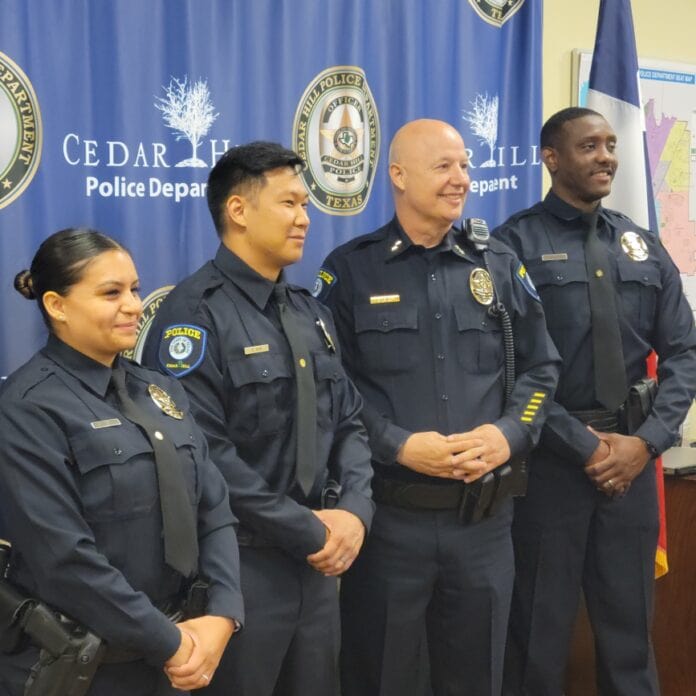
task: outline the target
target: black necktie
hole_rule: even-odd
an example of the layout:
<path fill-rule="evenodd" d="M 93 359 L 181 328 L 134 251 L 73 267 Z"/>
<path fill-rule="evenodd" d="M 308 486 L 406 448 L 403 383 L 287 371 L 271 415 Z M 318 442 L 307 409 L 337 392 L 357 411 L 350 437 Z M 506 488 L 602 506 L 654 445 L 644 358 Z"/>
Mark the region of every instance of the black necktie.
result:
<path fill-rule="evenodd" d="M 625 401 L 628 389 L 616 301 L 616 295 L 608 260 L 608 249 L 599 239 L 597 231 L 598 213 L 584 214 L 582 219 L 588 228 L 585 244 L 585 255 L 588 278 L 591 315 L 595 392 L 597 400 L 610 411 L 615 411 Z"/>
<path fill-rule="evenodd" d="M 142 429 L 151 443 L 154 453 L 163 525 L 165 562 L 172 568 L 186 577 L 191 577 L 197 569 L 198 549 L 196 522 L 188 495 L 181 465 L 175 447 L 159 427 L 155 419 L 133 401 L 127 390 L 125 380 L 125 372 L 121 367 L 113 370 L 111 380 L 121 407 L 122 415 Z"/>
<path fill-rule="evenodd" d="M 311 357 L 302 333 L 298 314 L 288 303 L 286 283 L 277 283 L 274 287 L 274 294 L 278 308 L 282 328 L 288 341 L 292 354 L 296 386 L 296 406 L 295 419 L 296 441 L 296 477 L 306 497 L 310 494 L 316 473 L 316 391 Z"/>

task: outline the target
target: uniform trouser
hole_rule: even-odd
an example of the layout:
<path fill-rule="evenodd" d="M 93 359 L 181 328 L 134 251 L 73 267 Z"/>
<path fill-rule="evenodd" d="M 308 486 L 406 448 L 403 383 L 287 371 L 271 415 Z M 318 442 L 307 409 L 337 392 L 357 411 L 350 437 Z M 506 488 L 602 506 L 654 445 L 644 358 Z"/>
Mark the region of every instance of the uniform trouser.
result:
<path fill-rule="evenodd" d="M 200 692 L 206 696 L 335 696 L 338 692 L 339 621 L 337 583 L 335 578 L 328 578 L 315 571 L 304 561 L 294 559 L 278 549 L 241 546 L 240 550 L 241 572 L 241 585 L 245 603 L 245 627 L 231 639 L 210 686 Z"/>
<path fill-rule="evenodd" d="M 455 511 L 415 511 L 379 504 L 365 546 L 341 583 L 341 616 L 342 620 L 341 683 L 343 696 L 422 696 L 431 685 L 433 696 L 500 696 L 505 637 L 514 570 L 510 532 L 512 505 L 508 502 L 496 517 L 468 526 L 462 525 Z M 424 672 L 423 652 L 427 648 L 431 673 Z"/>
<path fill-rule="evenodd" d="M 582 588 L 595 640 L 598 691 L 602 696 L 656 696 L 659 692 L 650 635 L 654 587 L 654 563 L 659 527 L 654 464 L 650 463 L 634 481 L 625 497 L 612 499 L 595 489 L 581 467 L 539 454 L 530 464 L 530 476 L 527 497 L 516 501 L 513 535 L 515 549 L 516 575 L 511 612 L 505 670 L 505 696 L 560 696 L 563 692 L 564 677 L 572 634 Z"/>

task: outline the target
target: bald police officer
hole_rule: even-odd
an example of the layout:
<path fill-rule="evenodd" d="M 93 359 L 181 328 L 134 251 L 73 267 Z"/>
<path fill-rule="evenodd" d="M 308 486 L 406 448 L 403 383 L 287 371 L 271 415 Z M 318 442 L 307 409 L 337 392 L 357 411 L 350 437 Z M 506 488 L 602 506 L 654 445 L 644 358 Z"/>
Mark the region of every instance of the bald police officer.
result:
<path fill-rule="evenodd" d="M 468 159 L 462 138 L 454 128 L 440 121 L 422 120 L 405 124 L 391 142 L 389 169 L 397 215 L 377 232 L 359 237 L 331 253 L 320 270 L 316 290 L 334 311 L 347 369 L 365 399 L 364 417 L 373 451 L 377 513 L 364 550 L 342 581 L 342 687 L 344 696 L 415 696 L 430 687 L 435 696 L 499 696 L 501 686 L 503 653 L 513 573 L 510 500 L 500 500 L 498 511 L 479 522 L 467 524 L 460 514 L 465 495 L 488 473 L 533 447 L 556 382 L 558 357 L 546 332 L 541 304 L 517 257 L 492 239 L 487 262 L 457 227 L 469 186 Z M 494 301 L 491 276 L 514 325 L 517 377 L 508 400 L 504 392 L 504 352 L 500 320 L 488 312 Z M 423 635 L 427 634 L 430 674 L 422 674 Z"/>

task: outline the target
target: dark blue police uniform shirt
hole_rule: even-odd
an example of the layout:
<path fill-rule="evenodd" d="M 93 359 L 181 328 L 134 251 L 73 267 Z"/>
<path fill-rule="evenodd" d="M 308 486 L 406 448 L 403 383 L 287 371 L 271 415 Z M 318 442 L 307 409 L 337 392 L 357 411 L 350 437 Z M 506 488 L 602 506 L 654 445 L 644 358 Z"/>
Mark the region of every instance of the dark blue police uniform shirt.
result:
<path fill-rule="evenodd" d="M 291 349 L 282 331 L 272 295 L 275 284 L 258 274 L 222 244 L 214 258 L 178 285 L 161 304 L 147 338 L 143 361 L 180 378 L 189 394 L 196 419 L 208 438 L 212 459 L 221 470 L 229 486 L 231 507 L 244 527 L 301 560 L 325 546 L 326 530 L 310 508 L 318 508 L 321 490 L 330 474 L 342 487 L 338 507 L 356 514 L 369 530 L 373 509 L 370 489 L 371 469 L 367 438 L 360 419 L 361 398 L 343 370 L 339 353 L 329 348 L 336 334 L 330 312 L 299 287 L 289 286 L 289 300 L 304 320 L 302 330 L 312 356 L 317 394 L 317 477 L 308 501 L 295 481 L 295 381 Z M 327 336 L 317 323 L 323 321 Z"/>
<path fill-rule="evenodd" d="M 503 374 L 504 352 L 501 324 L 476 297 L 487 299 L 476 282 L 484 268 L 483 257 L 451 229 L 439 246 L 430 250 L 412 243 L 395 219 L 374 233 L 359 237 L 331 252 L 318 274 L 315 292 L 334 312 L 347 369 L 365 400 L 364 416 L 377 470 L 384 476 L 432 482 L 430 478 L 395 464 L 396 453 L 411 433 L 430 430 L 446 434 L 465 432 L 485 423 L 497 424 L 509 442 L 513 455 L 528 451 L 538 439 L 546 405 L 552 397 L 558 374 L 558 355 L 546 332 L 542 307 L 517 257 L 500 243 L 491 239 L 489 258 L 495 286 L 513 321 L 517 378 L 510 399 L 505 403 Z"/>
<path fill-rule="evenodd" d="M 0 495 L 7 534 L 13 545 L 11 580 L 30 596 L 37 597 L 89 628 L 108 643 L 140 652 L 151 664 L 160 666 L 179 648 L 180 632 L 153 604 L 177 595 L 183 578 L 164 563 L 161 512 L 152 446 L 140 429 L 122 416 L 112 395 L 106 395 L 112 371 L 51 336 L 44 348 L 5 381 L 0 394 Z M 199 571 L 210 579 L 208 613 L 243 620 L 243 606 L 239 582 L 239 566 L 233 523 L 224 480 L 209 459 L 206 442 L 189 413 L 189 404 L 183 389 L 173 380 L 121 358 L 131 397 L 155 419 L 174 444 L 183 463 L 191 505 L 197 509 L 200 552 Z M 149 396 L 147 386 L 153 383 L 160 386 L 186 415 L 181 421 L 166 415 Z"/>
<path fill-rule="evenodd" d="M 692 311 L 686 300 L 677 268 L 656 236 L 617 212 L 599 207 L 598 235 L 605 245 L 618 298 L 618 312 L 628 383 L 632 384 L 646 374 L 646 359 L 653 348 L 659 356 L 658 372 L 659 391 L 651 414 L 635 434 L 647 440 L 661 453 L 675 442 L 680 424 L 696 390 L 696 335 Z M 563 359 L 563 366 L 555 401 L 542 435 L 542 445 L 581 465 L 596 450 L 597 440 L 580 421 L 569 415 L 567 411 L 597 408 L 594 390 L 590 307 L 584 249 L 586 230 L 580 221 L 581 212 L 550 191 L 544 201 L 514 215 L 493 233 L 516 251 L 525 263 L 543 301 L 549 331 Z"/>

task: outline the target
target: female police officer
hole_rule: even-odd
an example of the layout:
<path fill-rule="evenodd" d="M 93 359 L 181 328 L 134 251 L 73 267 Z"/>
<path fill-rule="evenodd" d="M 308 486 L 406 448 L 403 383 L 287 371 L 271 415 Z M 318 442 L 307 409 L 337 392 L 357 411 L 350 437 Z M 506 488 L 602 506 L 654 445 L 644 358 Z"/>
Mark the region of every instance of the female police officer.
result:
<path fill-rule="evenodd" d="M 187 411 L 187 398 L 177 382 L 121 358 L 118 352 L 133 347 L 142 306 L 138 294 L 138 279 L 131 257 L 116 241 L 89 229 L 67 229 L 50 236 L 40 247 L 29 270 L 17 274 L 14 287 L 26 298 L 37 300 L 50 334 L 45 347 L 8 378 L 0 393 L 0 494 L 5 530 L 13 545 L 8 583 L 21 595 L 34 598 L 102 639 L 106 647 L 87 694 L 91 696 L 133 696 L 174 693 L 206 686 L 243 611 L 238 579 L 238 558 L 226 484 L 208 457 L 206 442 Z M 25 637 L 13 654 L 0 656 L 0 694 L 19 695 L 39 654 L 36 642 Z M 188 582 L 197 574 L 208 579 L 207 615 L 175 624 L 167 617 L 178 610 Z M 29 678 L 29 682 L 44 679 L 40 672 Z"/>

